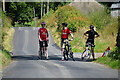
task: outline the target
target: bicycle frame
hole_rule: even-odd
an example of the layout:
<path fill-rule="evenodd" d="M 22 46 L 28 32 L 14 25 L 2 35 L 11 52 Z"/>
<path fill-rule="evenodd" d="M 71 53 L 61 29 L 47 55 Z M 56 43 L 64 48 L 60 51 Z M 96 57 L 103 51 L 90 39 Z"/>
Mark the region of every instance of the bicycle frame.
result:
<path fill-rule="evenodd" d="M 89 59 L 90 59 L 91 55 L 92 54 L 90 48 L 89 50 L 89 46 L 92 44 L 90 43 L 88 43 L 88 48 L 82 53 L 82 57 L 86 58 L 83 60 L 86 61 Z"/>
<path fill-rule="evenodd" d="M 73 61 L 75 61 L 73 57 L 73 53 L 71 49 L 72 49 L 70 43 L 68 42 L 72 40 L 65 40 L 64 44 L 65 43 L 64 53 L 64 57 L 67 61 L 68 59 L 68 54 L 69 56 L 69 57 L 73 59 Z M 68 46 L 68 50 L 67 48 Z"/>

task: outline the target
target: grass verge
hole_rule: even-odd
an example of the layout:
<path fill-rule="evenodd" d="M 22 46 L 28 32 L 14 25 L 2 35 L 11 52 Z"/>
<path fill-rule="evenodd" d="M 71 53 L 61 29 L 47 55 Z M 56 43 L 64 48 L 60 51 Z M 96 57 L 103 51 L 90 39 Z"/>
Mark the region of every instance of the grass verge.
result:
<path fill-rule="evenodd" d="M 96 61 L 92 61 L 98 63 L 103 64 L 111 68 L 120 70 L 120 60 L 116 60 L 111 58 L 107 56 L 103 57 L 99 57 Z"/>
<path fill-rule="evenodd" d="M 2 67 L 4 69 L 11 61 L 11 57 L 8 51 L 4 50 L 0 50 L 0 59 L 1 57 L 0 64 L 1 62 L 0 66 L 0 70 L 2 70 Z"/>

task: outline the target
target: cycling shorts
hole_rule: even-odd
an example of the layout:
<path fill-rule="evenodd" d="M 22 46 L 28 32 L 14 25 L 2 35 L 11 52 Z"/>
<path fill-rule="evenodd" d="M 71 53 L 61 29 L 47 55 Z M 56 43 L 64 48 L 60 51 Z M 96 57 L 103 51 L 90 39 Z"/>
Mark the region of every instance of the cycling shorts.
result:
<path fill-rule="evenodd" d="M 42 47 L 43 47 L 43 41 L 39 41 L 39 46 Z M 45 47 L 48 47 L 48 41 L 44 41 L 45 43 Z"/>
<path fill-rule="evenodd" d="M 93 40 L 87 40 L 86 45 L 87 48 L 90 42 L 91 44 L 90 43 L 92 49 L 93 48 L 95 47 L 94 42 Z"/>

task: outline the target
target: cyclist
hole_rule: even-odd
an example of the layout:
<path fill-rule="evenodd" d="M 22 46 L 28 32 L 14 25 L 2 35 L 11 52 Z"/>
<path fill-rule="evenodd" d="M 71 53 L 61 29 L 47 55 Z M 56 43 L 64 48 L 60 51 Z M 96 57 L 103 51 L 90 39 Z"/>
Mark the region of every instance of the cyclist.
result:
<path fill-rule="evenodd" d="M 69 29 L 67 27 L 68 24 L 66 23 L 62 23 L 63 28 L 62 32 L 61 41 L 62 55 L 62 61 L 64 61 L 64 54 L 63 54 L 65 46 L 64 40 L 68 39 L 68 34 L 70 34 L 72 38 L 71 40 L 73 40 L 73 35 Z"/>
<path fill-rule="evenodd" d="M 39 42 L 40 46 L 39 51 L 39 59 L 41 55 L 40 54 L 41 50 L 43 46 L 43 41 L 45 41 L 45 48 L 46 58 L 48 61 L 48 49 L 47 51 L 48 43 L 48 32 L 46 28 L 45 27 L 45 22 L 42 22 L 41 24 L 42 26 L 38 31 Z"/>
<path fill-rule="evenodd" d="M 86 42 L 86 51 L 88 49 L 88 45 L 90 45 L 87 43 L 91 43 L 91 48 L 93 59 L 94 60 L 95 60 L 94 51 L 94 47 L 95 47 L 94 43 L 94 39 L 100 36 L 99 35 L 94 29 L 94 26 L 92 25 L 88 26 L 90 27 L 90 30 L 89 30 L 83 34 L 88 37 L 87 41 Z M 84 59 L 84 57 L 81 58 Z"/>

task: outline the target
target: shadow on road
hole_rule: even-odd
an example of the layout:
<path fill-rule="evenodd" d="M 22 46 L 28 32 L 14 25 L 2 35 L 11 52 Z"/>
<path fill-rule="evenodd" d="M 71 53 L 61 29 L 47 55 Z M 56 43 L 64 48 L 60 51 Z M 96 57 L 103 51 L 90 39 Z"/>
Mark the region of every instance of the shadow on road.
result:
<path fill-rule="evenodd" d="M 12 56 L 12 59 L 15 60 L 42 60 L 40 59 L 39 59 L 37 55 L 19 55 L 15 56 Z M 61 61 L 61 55 L 51 55 L 50 57 L 49 55 L 49 60 L 56 60 L 54 61 L 58 60 L 56 61 Z M 75 61 L 86 62 L 92 62 L 94 60 L 90 59 L 86 61 L 82 61 L 81 58 L 75 58 L 74 57 Z M 69 61 L 73 61 L 70 57 L 68 60 Z M 42 59 L 45 60 L 47 59 Z"/>
<path fill-rule="evenodd" d="M 18 55 L 16 56 L 12 56 L 12 59 L 15 60 L 38 60 L 38 56 L 34 55 Z"/>
<path fill-rule="evenodd" d="M 88 62 L 92 62 L 93 60 L 94 59 L 90 59 L 86 61 L 84 61 L 80 58 L 74 58 L 76 62 L 77 61 Z"/>
<path fill-rule="evenodd" d="M 53 56 L 49 56 L 49 60 L 61 60 L 61 55 L 51 55 Z"/>

